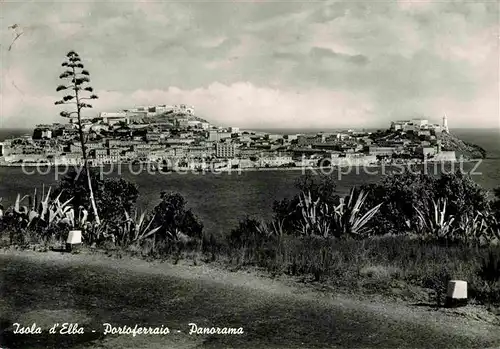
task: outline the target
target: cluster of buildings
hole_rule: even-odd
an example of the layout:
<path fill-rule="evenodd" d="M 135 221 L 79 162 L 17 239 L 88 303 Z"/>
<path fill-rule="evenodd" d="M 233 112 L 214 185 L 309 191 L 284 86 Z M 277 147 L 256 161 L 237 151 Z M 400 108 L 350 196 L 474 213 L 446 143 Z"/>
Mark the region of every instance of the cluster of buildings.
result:
<path fill-rule="evenodd" d="M 442 124 L 431 124 L 427 119 L 419 118 L 408 120 L 403 120 L 395 121 L 391 122 L 390 129 L 394 131 L 410 131 L 417 132 L 421 135 L 430 135 L 431 131 L 435 132 L 444 132 L 449 133 L 448 123 L 446 113 L 442 120 Z"/>
<path fill-rule="evenodd" d="M 218 127 L 194 115 L 194 107 L 183 105 L 174 106 L 160 105 L 158 106 L 138 107 L 117 112 L 103 112 L 95 117 L 85 118 L 82 122 L 86 140 L 85 145 L 89 160 L 93 165 L 120 163 L 144 162 L 160 166 L 185 167 L 201 169 L 208 164 L 212 166 L 245 168 L 315 166 L 319 164 L 341 165 L 348 164 L 377 164 L 381 162 L 418 161 L 428 159 L 455 161 L 455 153 L 442 148 L 439 138 L 442 132 L 448 132 L 446 116 L 442 125 L 430 124 L 425 118 L 392 122 L 389 130 L 372 132 L 349 130 L 329 133 L 307 134 L 278 134 L 243 131 L 236 127 Z M 44 161 L 51 164 L 81 164 L 83 160 L 79 133 L 74 119 L 67 124 L 38 125 L 32 135 L 7 140 L 0 144 L 0 158 L 4 164 L 12 164 Z"/>

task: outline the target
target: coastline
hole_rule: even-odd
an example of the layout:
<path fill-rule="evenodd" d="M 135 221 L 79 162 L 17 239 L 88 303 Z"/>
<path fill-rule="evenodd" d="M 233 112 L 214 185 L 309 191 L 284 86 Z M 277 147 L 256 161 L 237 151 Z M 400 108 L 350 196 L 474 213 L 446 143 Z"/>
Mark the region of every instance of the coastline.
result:
<path fill-rule="evenodd" d="M 255 167 L 233 168 L 222 167 L 220 168 L 212 168 L 215 172 L 250 171 L 288 171 L 312 169 L 320 169 L 362 167 L 371 167 L 375 168 L 382 167 L 393 167 L 432 164 L 430 165 L 440 164 L 471 163 L 483 160 L 479 158 L 473 159 L 464 159 L 453 161 L 442 160 L 438 161 L 415 162 L 413 161 L 393 163 L 370 163 L 362 164 L 355 162 L 351 163 L 327 166 L 301 166 L 279 167 Z M 83 165 L 81 164 L 76 164 L 62 163 L 58 164 L 48 163 L 4 163 L 0 163 L 0 167 L 27 167 L 31 168 L 36 167 L 44 168 L 51 167 L 78 167 Z M 130 162 L 123 162 L 119 163 L 111 163 L 89 166 L 92 168 L 105 168 L 117 166 L 153 166 L 157 163 L 149 163 L 147 162 L 135 164 Z M 188 171 L 193 172 L 214 172 L 210 169 L 202 170 L 197 170 L 190 168 L 178 168 L 165 171 L 149 168 L 153 171 L 158 172 L 184 172 Z"/>

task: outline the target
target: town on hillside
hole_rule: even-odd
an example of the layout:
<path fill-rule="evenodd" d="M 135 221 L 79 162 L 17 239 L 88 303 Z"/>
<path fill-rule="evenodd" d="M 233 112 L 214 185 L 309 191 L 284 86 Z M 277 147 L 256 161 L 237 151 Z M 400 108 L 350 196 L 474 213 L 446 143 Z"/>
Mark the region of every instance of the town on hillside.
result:
<path fill-rule="evenodd" d="M 101 112 L 97 117 L 87 117 L 81 121 L 86 139 L 85 145 L 89 163 L 94 166 L 119 163 L 147 163 L 163 168 L 168 164 L 173 168 L 190 168 L 194 170 L 205 170 L 208 163 L 219 168 L 269 168 L 359 165 L 374 165 L 382 163 L 420 163 L 424 161 L 457 161 L 456 142 L 449 142 L 453 138 L 449 133 L 446 115 L 438 125 L 422 118 L 392 122 L 389 129 L 370 132 L 349 130 L 338 132 L 310 134 L 278 134 L 243 131 L 236 127 L 218 127 L 195 115 L 194 107 L 183 105 L 157 105 L 123 110 L 118 112 Z M 31 135 L 8 139 L 0 144 L 0 157 L 2 165 L 38 164 L 43 163 L 50 165 L 77 165 L 83 162 L 81 145 L 76 119 L 70 119 L 68 124 L 37 125 Z"/>

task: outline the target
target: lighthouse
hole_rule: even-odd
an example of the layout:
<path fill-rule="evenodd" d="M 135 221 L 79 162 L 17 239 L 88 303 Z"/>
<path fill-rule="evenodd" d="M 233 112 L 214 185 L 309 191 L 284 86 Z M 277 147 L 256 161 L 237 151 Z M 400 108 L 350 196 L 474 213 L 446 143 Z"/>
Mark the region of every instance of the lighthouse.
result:
<path fill-rule="evenodd" d="M 442 124 L 442 128 L 443 132 L 449 133 L 448 122 L 447 117 L 445 112 L 443 117 Z"/>

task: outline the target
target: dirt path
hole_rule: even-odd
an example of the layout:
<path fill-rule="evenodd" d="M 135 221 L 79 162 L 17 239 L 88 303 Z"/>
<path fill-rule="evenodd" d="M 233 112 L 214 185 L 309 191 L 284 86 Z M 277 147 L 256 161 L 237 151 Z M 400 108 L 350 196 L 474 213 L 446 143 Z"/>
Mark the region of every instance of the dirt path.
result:
<path fill-rule="evenodd" d="M 85 335 L 37 336 L 14 336 L 9 327 L 2 337 L 20 348 L 196 348 L 383 348 L 475 348 L 500 347 L 500 328 L 486 321 L 471 318 L 471 314 L 484 316 L 484 312 L 472 307 L 467 307 L 458 311 L 438 311 L 391 302 L 359 300 L 326 292 L 318 292 L 285 280 L 274 280 L 245 272 L 228 272 L 209 265 L 193 266 L 185 264 L 152 263 L 134 259 L 112 259 L 97 255 L 1 251 L 0 256 L 0 314 L 4 327 L 16 321 L 25 324 L 36 323 L 45 329 L 57 322 L 77 322 L 86 327 Z M 107 322 L 117 326 L 168 326 L 174 333 L 165 336 L 157 335 L 119 336 L 103 335 L 102 324 Z M 191 322 L 203 327 L 243 327 L 244 335 L 188 335 Z"/>

